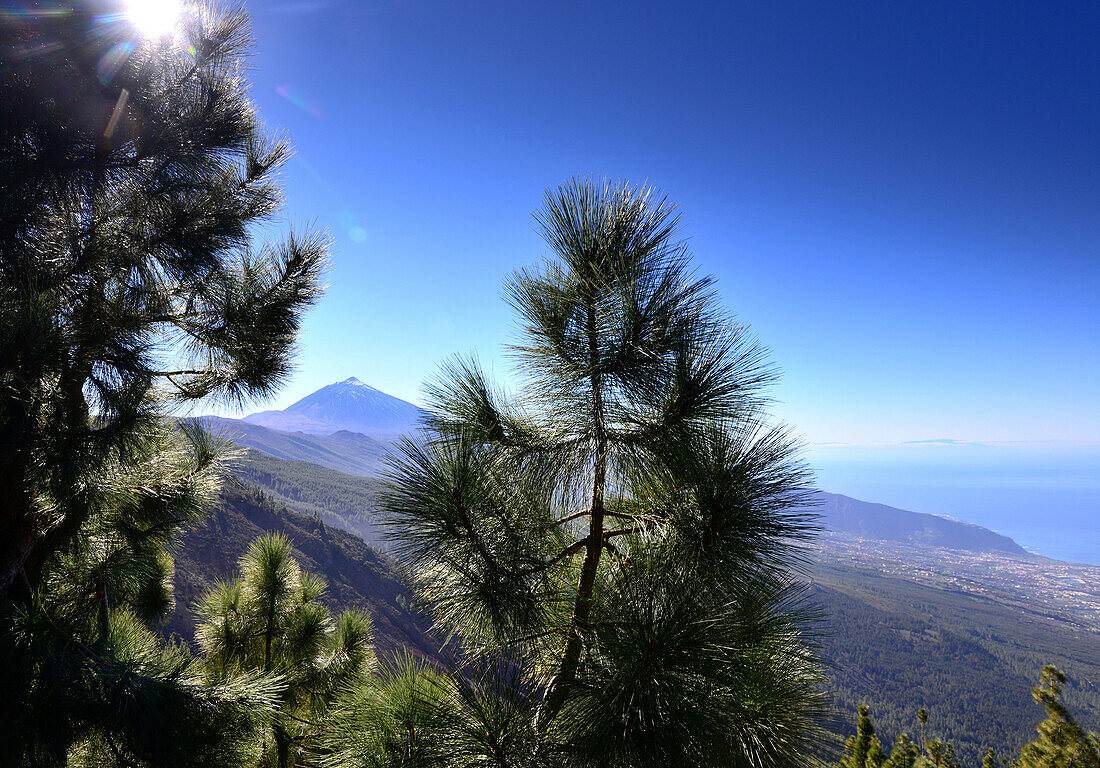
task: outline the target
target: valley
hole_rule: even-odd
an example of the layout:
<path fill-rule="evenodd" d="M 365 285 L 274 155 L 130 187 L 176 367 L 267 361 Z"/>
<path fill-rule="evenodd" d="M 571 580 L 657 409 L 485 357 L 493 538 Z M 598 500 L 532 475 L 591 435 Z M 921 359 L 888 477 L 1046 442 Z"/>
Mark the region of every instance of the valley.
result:
<path fill-rule="evenodd" d="M 964 765 L 976 765 L 988 746 L 1003 754 L 1016 754 L 1043 716 L 1029 694 L 1043 664 L 1057 664 L 1070 678 L 1065 700 L 1087 728 L 1100 728 L 1100 567 L 1066 563 L 1030 554 L 1012 539 L 976 525 L 821 492 L 811 508 L 823 530 L 806 554 L 805 576 L 823 619 L 815 625 L 819 651 L 827 662 L 836 717 L 832 729 L 841 737 L 851 732 L 856 705 L 868 703 L 884 744 L 903 732 L 916 733 L 916 708 L 929 710 L 929 733 L 951 740 Z M 247 448 L 233 472 L 238 487 L 228 493 L 214 518 L 187 541 L 177 589 L 185 604 L 200 586 L 227 575 L 253 532 L 279 529 L 291 535 L 306 567 L 315 569 L 333 585 L 327 598 L 335 607 L 362 606 L 377 614 L 376 635 L 382 655 L 406 652 L 434 659 L 441 651 L 401 583 L 399 567 L 385 554 L 386 543 L 378 512 L 381 474 L 393 435 L 366 435 L 343 428 L 329 433 L 285 432 L 244 419 L 206 422 Z M 362 383 L 339 382 L 326 388 L 329 411 L 315 404 L 310 416 L 318 423 L 347 428 L 341 408 L 351 407 L 357 425 L 370 418 L 354 397 Z M 169 627 L 187 639 L 190 628 L 177 614 Z M 267 413 L 266 423 L 284 423 L 277 414 Z M 217 526 L 237 534 L 217 536 Z"/>

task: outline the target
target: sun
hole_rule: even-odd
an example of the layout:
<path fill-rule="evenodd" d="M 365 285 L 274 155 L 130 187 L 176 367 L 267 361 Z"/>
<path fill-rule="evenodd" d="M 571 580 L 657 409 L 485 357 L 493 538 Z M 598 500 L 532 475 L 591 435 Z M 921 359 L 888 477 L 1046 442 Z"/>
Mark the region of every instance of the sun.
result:
<path fill-rule="evenodd" d="M 150 37 L 158 37 L 170 34 L 175 30 L 182 8 L 181 0 L 126 0 L 127 16 L 130 21 L 142 35 Z"/>

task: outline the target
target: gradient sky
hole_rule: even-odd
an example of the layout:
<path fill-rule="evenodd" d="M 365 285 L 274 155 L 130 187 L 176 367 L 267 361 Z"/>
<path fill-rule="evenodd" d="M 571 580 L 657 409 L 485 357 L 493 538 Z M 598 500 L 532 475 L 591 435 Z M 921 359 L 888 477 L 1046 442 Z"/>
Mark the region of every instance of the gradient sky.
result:
<path fill-rule="evenodd" d="M 983 441 L 1098 441 L 1100 431 L 1100 4 L 1032 2 L 655 3 L 378 0 L 251 2 L 257 40 L 253 94 L 269 127 L 287 132 L 299 152 L 285 170 L 287 218 L 330 230 L 333 238 L 330 290 L 306 322 L 298 375 L 270 407 L 283 407 L 320 386 L 353 375 L 393 395 L 417 401 L 421 382 L 450 353 L 476 351 L 500 377 L 508 370 L 500 347 L 512 337 L 511 315 L 500 298 L 500 278 L 545 253 L 530 217 L 545 188 L 578 174 L 651 182 L 680 203 L 697 268 L 717 277 L 725 303 L 755 330 L 784 372 L 775 410 L 814 443 L 886 443 L 943 438 Z"/>

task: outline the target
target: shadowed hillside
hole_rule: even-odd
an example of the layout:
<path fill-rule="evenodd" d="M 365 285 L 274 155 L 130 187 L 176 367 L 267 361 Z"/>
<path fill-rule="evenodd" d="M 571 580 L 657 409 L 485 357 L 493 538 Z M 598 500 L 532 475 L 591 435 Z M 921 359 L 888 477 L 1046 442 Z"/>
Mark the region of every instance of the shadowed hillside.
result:
<path fill-rule="evenodd" d="M 406 648 L 416 656 L 439 657 L 438 643 L 426 633 L 427 622 L 408 609 L 408 594 L 400 581 L 393 561 L 353 535 L 323 524 L 320 520 L 292 512 L 264 497 L 260 491 L 228 488 L 214 511 L 198 526 L 183 537 L 176 557 L 175 588 L 176 603 L 165 630 L 191 641 L 195 628 L 193 605 L 197 598 L 218 580 L 226 580 L 237 576 L 237 562 L 251 542 L 264 533 L 278 531 L 288 536 L 301 567 L 324 578 L 329 585 L 323 600 L 333 609 L 364 608 L 371 614 L 376 649 L 382 657 Z"/>

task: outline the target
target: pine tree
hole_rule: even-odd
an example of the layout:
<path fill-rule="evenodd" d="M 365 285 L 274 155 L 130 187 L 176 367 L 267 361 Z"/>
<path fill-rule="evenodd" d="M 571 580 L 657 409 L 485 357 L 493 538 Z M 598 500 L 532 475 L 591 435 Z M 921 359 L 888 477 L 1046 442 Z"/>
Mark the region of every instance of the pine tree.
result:
<path fill-rule="evenodd" d="M 768 422 L 760 390 L 774 378 L 758 345 L 717 306 L 712 279 L 693 276 L 672 206 L 645 188 L 575 181 L 549 193 L 537 219 L 553 255 L 537 269 L 520 271 L 507 285 L 508 299 L 520 317 L 522 340 L 514 349 L 524 390 L 510 398 L 490 383 L 474 361 L 455 359 L 430 388 L 428 430 L 421 441 L 404 443 L 387 504 L 398 552 L 418 578 L 418 591 L 443 633 L 458 640 L 470 659 L 477 700 L 496 699 L 493 710 L 512 713 L 502 742 L 529 745 L 528 753 L 484 756 L 504 766 L 542 758 L 559 765 L 805 765 L 821 747 L 819 669 L 808 646 L 801 589 L 790 577 L 795 542 L 810 535 L 805 477 L 789 432 Z M 501 665 L 516 679 L 501 685 Z M 477 721 L 452 692 L 458 710 Z"/>
<path fill-rule="evenodd" d="M 843 754 L 836 768 L 960 768 L 952 744 L 937 738 L 929 739 L 924 745 L 924 750 L 905 733 L 899 734 L 890 752 L 886 753 L 875 733 L 867 704 L 857 707 L 857 733 L 846 740 Z M 923 733 L 928 717 L 926 709 L 920 708 L 917 719 Z M 985 760 L 993 760 L 991 749 Z M 990 768 L 984 759 L 982 768 Z"/>
<path fill-rule="evenodd" d="M 322 721 L 341 690 L 363 680 L 369 649 L 369 619 L 363 614 L 347 610 L 334 623 L 319 599 L 326 587 L 321 579 L 302 571 L 291 555 L 290 540 L 278 533 L 255 540 L 240 562 L 241 578 L 218 587 L 203 598 L 198 611 L 202 621 L 196 632 L 211 677 L 217 684 L 253 672 L 278 675 L 283 684 L 260 764 L 286 768 L 301 764 L 300 757 L 315 744 Z"/>
<path fill-rule="evenodd" d="M 943 768 L 960 768 L 959 763 L 956 757 L 952 744 L 948 742 L 944 746 L 943 758 L 942 763 Z"/>
<path fill-rule="evenodd" d="M 937 738 L 932 738 L 926 743 L 925 750 L 928 760 L 933 768 L 945 768 L 945 743 Z"/>
<path fill-rule="evenodd" d="M 177 532 L 201 514 L 215 495 L 222 446 L 197 429 L 170 420 L 176 407 L 210 398 L 236 403 L 272 392 L 288 372 L 301 312 L 317 298 L 325 248 L 317 235 L 291 236 L 282 244 L 254 244 L 255 224 L 269 218 L 280 201 L 274 175 L 289 149 L 265 135 L 248 96 L 244 56 L 252 42 L 243 10 L 187 9 L 178 34 L 155 40 L 138 38 L 118 0 L 80 0 L 45 11 L 0 14 L 0 514 L 0 648 L 6 675 L 0 711 L 0 764 L 57 764 L 72 748 L 102 763 L 234 764 L 239 757 L 229 743 L 250 730 L 272 700 L 274 681 L 257 677 L 206 687 L 186 650 L 159 643 L 145 627 L 170 608 L 171 551 Z"/>
<path fill-rule="evenodd" d="M 1061 692 L 1067 677 L 1057 668 L 1048 665 L 1042 669 L 1039 686 L 1033 689 L 1033 698 L 1046 709 L 1048 717 L 1037 726 L 1039 736 L 1023 748 L 1017 763 L 1022 768 L 1100 768 L 1100 736 L 1085 731 L 1070 714 L 1061 700 Z"/>
<path fill-rule="evenodd" d="M 864 704 L 859 706 L 857 710 L 857 733 L 846 742 L 844 754 L 839 764 L 839 768 L 880 768 L 887 761 L 871 721 L 869 706 Z"/>
<path fill-rule="evenodd" d="M 920 755 L 920 750 L 918 745 L 911 741 L 910 737 L 905 733 L 901 733 L 895 741 L 886 764 L 888 768 L 914 768 L 915 765 Z"/>

